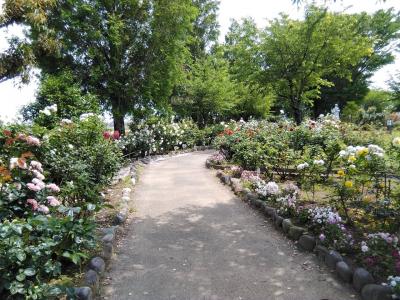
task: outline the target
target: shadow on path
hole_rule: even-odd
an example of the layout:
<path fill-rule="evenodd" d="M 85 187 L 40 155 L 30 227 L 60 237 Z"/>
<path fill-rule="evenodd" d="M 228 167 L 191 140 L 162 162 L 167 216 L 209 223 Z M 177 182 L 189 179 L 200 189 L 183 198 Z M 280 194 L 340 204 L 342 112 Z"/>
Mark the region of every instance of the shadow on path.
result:
<path fill-rule="evenodd" d="M 138 216 L 131 224 L 124 242 L 112 264 L 108 275 L 111 279 L 111 284 L 105 287 L 105 296 L 109 299 L 142 299 L 161 300 L 174 299 L 185 300 L 234 299 L 319 300 L 323 299 L 336 300 L 357 299 L 351 290 L 337 282 L 323 267 L 320 271 L 314 255 L 297 252 L 291 241 L 287 240 L 256 212 L 251 210 L 224 187 L 220 185 L 210 172 L 199 166 L 206 175 L 206 189 L 213 191 L 215 199 L 207 201 L 197 194 L 193 198 L 200 197 L 196 201 L 186 200 L 186 192 L 198 192 L 197 187 L 191 190 L 188 182 L 184 186 L 180 180 L 179 184 L 169 177 L 179 176 L 173 170 L 174 163 L 179 163 L 178 158 L 151 166 L 143 177 L 143 182 L 138 188 Z M 180 158 L 184 160 L 204 161 L 205 157 L 190 157 Z M 156 191 L 153 187 L 155 177 L 163 178 Z M 186 174 L 185 181 L 196 181 L 196 177 Z M 169 210 L 158 202 L 170 203 L 173 209 Z M 210 195 L 206 193 L 209 200 Z"/>

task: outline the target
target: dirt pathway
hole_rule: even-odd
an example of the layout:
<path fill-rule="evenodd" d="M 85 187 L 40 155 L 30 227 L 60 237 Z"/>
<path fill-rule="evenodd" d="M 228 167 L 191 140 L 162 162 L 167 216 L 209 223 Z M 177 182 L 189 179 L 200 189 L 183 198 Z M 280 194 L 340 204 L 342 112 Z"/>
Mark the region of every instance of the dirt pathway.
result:
<path fill-rule="evenodd" d="M 222 186 L 212 172 L 203 166 L 209 153 L 205 152 L 195 152 L 152 163 L 144 170 L 137 188 L 134 201 L 137 213 L 107 275 L 111 278 L 111 283 L 104 288 L 103 294 L 105 299 L 194 300 L 263 300 L 267 299 L 282 300 L 338 300 L 357 299 L 353 291 L 335 280 L 325 268 L 319 268 L 314 255 L 301 253 L 296 250 L 292 243 L 279 233 L 261 216 L 236 197 L 227 187 Z"/>

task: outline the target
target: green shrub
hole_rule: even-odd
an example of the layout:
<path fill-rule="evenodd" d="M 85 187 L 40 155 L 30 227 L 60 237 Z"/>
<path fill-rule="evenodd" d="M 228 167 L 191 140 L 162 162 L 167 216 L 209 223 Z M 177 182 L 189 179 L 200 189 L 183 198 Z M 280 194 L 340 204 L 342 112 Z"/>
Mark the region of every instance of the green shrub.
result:
<path fill-rule="evenodd" d="M 64 192 L 63 197 L 71 203 L 80 205 L 81 202 L 98 202 L 99 192 L 102 187 L 109 182 L 119 169 L 122 161 L 122 153 L 119 148 L 117 142 L 104 138 L 103 134 L 106 129 L 102 121 L 97 116 L 91 116 L 72 123 L 64 124 L 49 131 L 44 135 L 43 149 L 41 156 L 44 165 L 49 172 L 51 177 L 55 183 L 60 184 Z"/>

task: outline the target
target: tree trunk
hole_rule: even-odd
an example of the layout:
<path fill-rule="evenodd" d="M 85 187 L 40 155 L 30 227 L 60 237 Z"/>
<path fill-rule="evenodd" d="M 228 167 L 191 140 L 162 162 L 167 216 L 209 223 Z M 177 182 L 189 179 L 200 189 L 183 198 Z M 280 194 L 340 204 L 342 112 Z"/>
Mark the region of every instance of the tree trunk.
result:
<path fill-rule="evenodd" d="M 293 99 L 292 97 L 292 104 L 293 116 L 295 121 L 297 125 L 300 125 L 303 119 L 301 107 L 298 102 L 300 102 L 296 100 L 298 99 Z"/>
<path fill-rule="evenodd" d="M 114 131 L 118 131 L 120 134 L 121 135 L 125 135 L 125 131 L 124 116 L 120 114 L 113 113 L 114 129 Z"/>

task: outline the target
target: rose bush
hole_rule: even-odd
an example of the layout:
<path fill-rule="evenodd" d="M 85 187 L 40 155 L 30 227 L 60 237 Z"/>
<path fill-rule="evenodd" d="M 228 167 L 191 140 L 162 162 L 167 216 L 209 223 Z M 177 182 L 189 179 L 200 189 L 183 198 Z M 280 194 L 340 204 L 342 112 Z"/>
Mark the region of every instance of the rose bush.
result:
<path fill-rule="evenodd" d="M 50 130 L 37 126 L 11 125 L 0 129 L 0 271 L 0 299 L 52 299 L 64 292 L 65 288 L 60 283 L 60 278 L 70 270 L 79 269 L 96 246 L 93 212 L 100 208 L 99 191 L 111 178 L 119 168 L 121 153 L 115 141 L 103 137 L 105 127 L 97 117 L 89 115 L 78 121 L 66 121 Z"/>
<path fill-rule="evenodd" d="M 297 126 L 287 121 L 271 123 L 265 121 L 233 122 L 226 124 L 226 129 L 215 140 L 215 146 L 226 156 L 226 165 L 232 164 L 242 168 L 241 179 L 244 186 L 250 188 L 263 200 L 277 209 L 278 214 L 284 217 L 291 217 L 293 222 L 307 227 L 317 238 L 319 243 L 357 259 L 379 279 L 391 275 L 398 275 L 399 267 L 397 245 L 383 243 L 382 239 L 374 236 L 381 232 L 388 232 L 393 238 L 400 230 L 399 206 L 400 202 L 400 183 L 398 177 L 400 138 L 396 137 L 389 142 L 373 133 L 363 132 L 351 125 L 341 122 L 328 115 L 315 121 L 308 120 Z M 301 188 L 292 193 L 285 192 L 285 186 L 295 181 Z M 313 197 L 308 196 L 308 191 L 312 191 Z"/>

